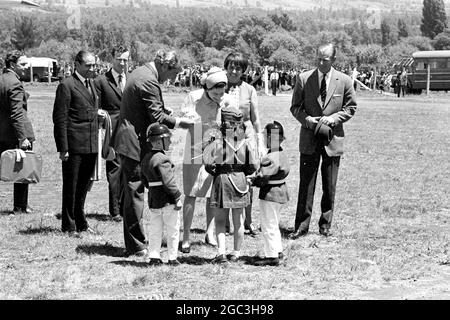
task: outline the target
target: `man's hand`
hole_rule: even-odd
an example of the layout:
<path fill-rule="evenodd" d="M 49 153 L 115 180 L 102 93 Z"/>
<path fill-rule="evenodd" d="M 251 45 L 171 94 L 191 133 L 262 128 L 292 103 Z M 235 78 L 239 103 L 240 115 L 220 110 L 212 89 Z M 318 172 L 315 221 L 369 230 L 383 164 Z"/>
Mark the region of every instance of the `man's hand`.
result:
<path fill-rule="evenodd" d="M 64 161 L 68 161 L 67 160 L 69 156 L 69 152 L 59 152 L 59 156 L 60 160 Z"/>
<path fill-rule="evenodd" d="M 331 127 L 335 126 L 336 123 L 335 122 L 333 118 L 329 116 L 324 116 L 320 119 L 322 119 L 322 122 L 326 125 L 327 125 Z"/>
<path fill-rule="evenodd" d="M 309 116 L 304 119 L 308 122 L 307 123 L 309 129 L 314 129 L 315 126 L 318 122 L 320 118 L 321 117 L 315 117 Z"/>
<path fill-rule="evenodd" d="M 194 125 L 195 121 L 187 118 L 179 118 L 180 122 L 179 120 L 179 127 L 185 129 L 187 129 Z"/>
<path fill-rule="evenodd" d="M 31 148 L 31 143 L 26 137 L 20 144 L 20 149 L 25 150 L 29 150 L 27 149 Z"/>

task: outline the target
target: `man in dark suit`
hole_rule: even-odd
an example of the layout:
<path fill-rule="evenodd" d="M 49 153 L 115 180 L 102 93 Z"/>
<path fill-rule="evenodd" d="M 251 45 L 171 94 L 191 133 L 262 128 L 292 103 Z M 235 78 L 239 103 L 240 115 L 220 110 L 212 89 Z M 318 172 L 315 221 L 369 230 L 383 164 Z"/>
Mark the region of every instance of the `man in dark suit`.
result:
<path fill-rule="evenodd" d="M 0 77 L 0 154 L 4 151 L 10 149 L 20 148 L 24 150 L 32 150 L 32 143 L 35 139 L 31 122 L 27 116 L 27 94 L 24 89 L 18 73 L 21 73 L 27 66 L 26 57 L 19 51 L 12 51 L 6 55 L 4 72 Z M 14 198 L 12 214 L 21 213 L 30 213 L 31 209 L 28 205 L 28 184 L 14 184 Z"/>
<path fill-rule="evenodd" d="M 111 119 L 111 123 L 112 131 L 114 132 L 118 124 L 122 95 L 127 78 L 129 53 L 128 49 L 122 46 L 112 48 L 112 53 L 113 59 L 112 64 L 112 68 L 103 75 L 97 77 L 94 82 L 99 98 L 99 107 L 108 112 Z M 106 175 L 108 183 L 109 195 L 109 211 L 114 221 L 122 221 L 121 203 L 121 199 L 123 192 L 123 186 L 121 185 L 120 162 L 120 157 L 116 155 L 114 159 L 106 161 Z"/>
<path fill-rule="evenodd" d="M 80 50 L 75 59 L 75 71 L 71 76 L 63 80 L 58 86 L 55 99 L 53 112 L 54 134 L 57 150 L 62 161 L 63 186 L 62 195 L 62 231 L 67 232 L 71 235 L 76 235 L 80 232 L 96 233 L 89 226 L 85 216 L 84 205 L 91 177 L 94 172 L 96 159 L 98 151 L 98 99 L 92 79 L 94 75 L 95 58 L 92 53 Z"/>
<path fill-rule="evenodd" d="M 144 206 L 144 186 L 141 180 L 141 169 L 140 162 L 149 150 L 149 146 L 145 143 L 147 127 L 151 124 L 157 122 L 167 125 L 171 129 L 178 127 L 187 128 L 193 124 L 193 120 L 173 117 L 164 106 L 160 84 L 169 79 L 173 81 L 180 69 L 178 65 L 178 59 L 174 51 L 166 52 L 159 49 L 154 60 L 135 69 L 128 78 L 123 94 L 119 122 L 117 129 L 113 134 L 111 142 L 115 150 L 120 156 L 121 169 L 124 186 L 124 201 L 123 205 L 124 225 L 125 254 L 142 256 L 147 254 L 147 242 L 142 222 Z"/>
<path fill-rule="evenodd" d="M 350 77 L 332 68 L 336 55 L 336 47 L 332 44 L 327 44 L 319 47 L 317 53 L 318 68 L 300 74 L 298 78 L 294 89 L 290 111 L 301 124 L 300 135 L 300 179 L 297 208 L 295 222 L 295 229 L 290 238 L 296 239 L 308 233 L 312 212 L 315 186 L 320 160 L 322 159 L 321 169 L 323 192 L 321 202 L 321 215 L 319 221 L 319 233 L 324 236 L 329 236 L 334 207 L 335 194 L 340 158 L 343 153 L 344 132 L 343 123 L 351 119 L 356 110 L 355 92 Z M 315 130 L 319 120 L 323 124 L 332 128 L 334 136 L 329 144 L 315 135 Z"/>

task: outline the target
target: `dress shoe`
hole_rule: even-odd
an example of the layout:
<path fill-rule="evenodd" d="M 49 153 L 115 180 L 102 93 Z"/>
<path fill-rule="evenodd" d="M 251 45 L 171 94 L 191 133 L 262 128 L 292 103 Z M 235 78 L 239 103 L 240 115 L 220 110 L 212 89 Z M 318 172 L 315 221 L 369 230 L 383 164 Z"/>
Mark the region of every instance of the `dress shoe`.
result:
<path fill-rule="evenodd" d="M 308 230 L 306 230 L 298 229 L 298 230 L 293 232 L 293 233 L 290 234 L 289 238 L 293 240 L 298 239 L 298 238 L 306 236 L 308 234 Z"/>
<path fill-rule="evenodd" d="M 219 264 L 227 263 L 228 261 L 228 260 L 225 254 L 220 254 L 216 256 L 212 261 L 212 263 Z"/>
<path fill-rule="evenodd" d="M 85 233 L 95 235 L 99 234 L 95 231 L 95 230 L 90 227 L 88 227 L 86 228 L 77 232 L 81 233 Z"/>
<path fill-rule="evenodd" d="M 280 262 L 279 259 L 280 258 L 266 258 L 268 257 L 261 259 L 254 262 L 254 265 L 259 266 L 278 266 Z"/>
<path fill-rule="evenodd" d="M 180 264 L 180 262 L 176 259 L 174 260 L 168 260 L 168 265 L 175 266 L 179 266 Z"/>
<path fill-rule="evenodd" d="M 255 236 L 259 234 L 258 228 L 252 223 L 250 225 L 245 228 L 245 229 L 249 231 L 249 235 Z"/>
<path fill-rule="evenodd" d="M 147 249 L 142 249 L 144 250 L 140 250 L 130 253 L 132 252 L 125 251 L 124 254 L 125 257 L 135 256 L 138 257 L 143 257 L 147 255 L 148 251 Z"/>
<path fill-rule="evenodd" d="M 329 229 L 330 228 L 321 228 L 320 227 L 319 232 L 322 236 L 328 237 L 332 235 L 332 234 Z"/>
<path fill-rule="evenodd" d="M 75 231 L 68 231 L 67 234 L 70 237 L 77 238 L 81 238 L 81 236 L 79 232 Z"/>
<path fill-rule="evenodd" d="M 113 215 L 112 220 L 115 222 L 122 222 L 123 220 L 122 216 L 118 215 L 114 216 Z"/>
<path fill-rule="evenodd" d="M 155 258 L 150 258 L 148 262 L 148 265 L 151 266 L 158 266 L 163 264 L 163 261 L 161 259 Z"/>
<path fill-rule="evenodd" d="M 24 208 L 22 207 L 15 206 L 13 209 L 12 214 L 20 214 L 27 213 L 25 214 L 31 213 L 33 212 L 32 208 L 28 206 Z"/>
<path fill-rule="evenodd" d="M 188 246 L 183 246 L 183 245 L 182 243 L 180 250 L 182 253 L 186 253 L 186 254 L 190 253 L 190 244 L 186 245 Z"/>

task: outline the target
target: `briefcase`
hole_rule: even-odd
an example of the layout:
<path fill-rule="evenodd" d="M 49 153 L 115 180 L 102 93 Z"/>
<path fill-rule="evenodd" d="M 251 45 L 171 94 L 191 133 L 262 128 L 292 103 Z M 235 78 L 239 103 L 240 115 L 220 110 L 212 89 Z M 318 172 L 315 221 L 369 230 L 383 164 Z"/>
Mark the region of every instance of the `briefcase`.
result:
<path fill-rule="evenodd" d="M 22 183 L 28 184 L 29 183 L 37 183 L 41 180 L 42 162 L 42 157 L 34 152 L 32 151 L 25 151 L 26 157 L 21 159 L 17 162 L 17 149 L 11 149 L 5 151 L 1 154 L 0 163 L 0 180 L 5 182 Z"/>

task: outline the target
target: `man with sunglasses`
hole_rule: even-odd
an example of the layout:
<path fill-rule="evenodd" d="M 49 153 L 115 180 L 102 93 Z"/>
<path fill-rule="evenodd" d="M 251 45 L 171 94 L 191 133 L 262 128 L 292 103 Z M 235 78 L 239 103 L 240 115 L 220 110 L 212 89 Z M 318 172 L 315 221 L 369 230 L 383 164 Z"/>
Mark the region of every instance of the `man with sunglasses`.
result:
<path fill-rule="evenodd" d="M 95 57 L 92 53 L 82 50 L 75 56 L 75 71 L 71 76 L 61 81 L 57 88 L 53 111 L 54 135 L 57 149 L 62 165 L 63 180 L 62 201 L 62 232 L 68 232 L 69 236 L 78 236 L 80 232 L 96 233 L 89 226 L 85 216 L 84 205 L 91 178 L 93 176 L 98 149 L 98 97 L 92 79 L 95 74 Z"/>
<path fill-rule="evenodd" d="M 145 256 L 147 252 L 147 246 L 148 242 L 146 238 L 143 225 L 144 195 L 144 186 L 141 180 L 141 167 L 140 162 L 149 151 L 149 146 L 145 143 L 146 137 L 146 131 L 149 125 L 156 122 L 163 124 L 172 129 L 179 127 L 186 129 L 194 124 L 193 120 L 173 117 L 164 104 L 160 85 L 168 80 L 173 81 L 180 70 L 176 53 L 172 51 L 159 50 L 156 54 L 154 61 L 145 64 L 135 69 L 129 76 L 123 93 L 118 126 L 112 137 L 111 143 L 115 150 L 120 156 L 122 179 L 124 185 L 123 212 L 125 251 L 125 255 Z"/>

